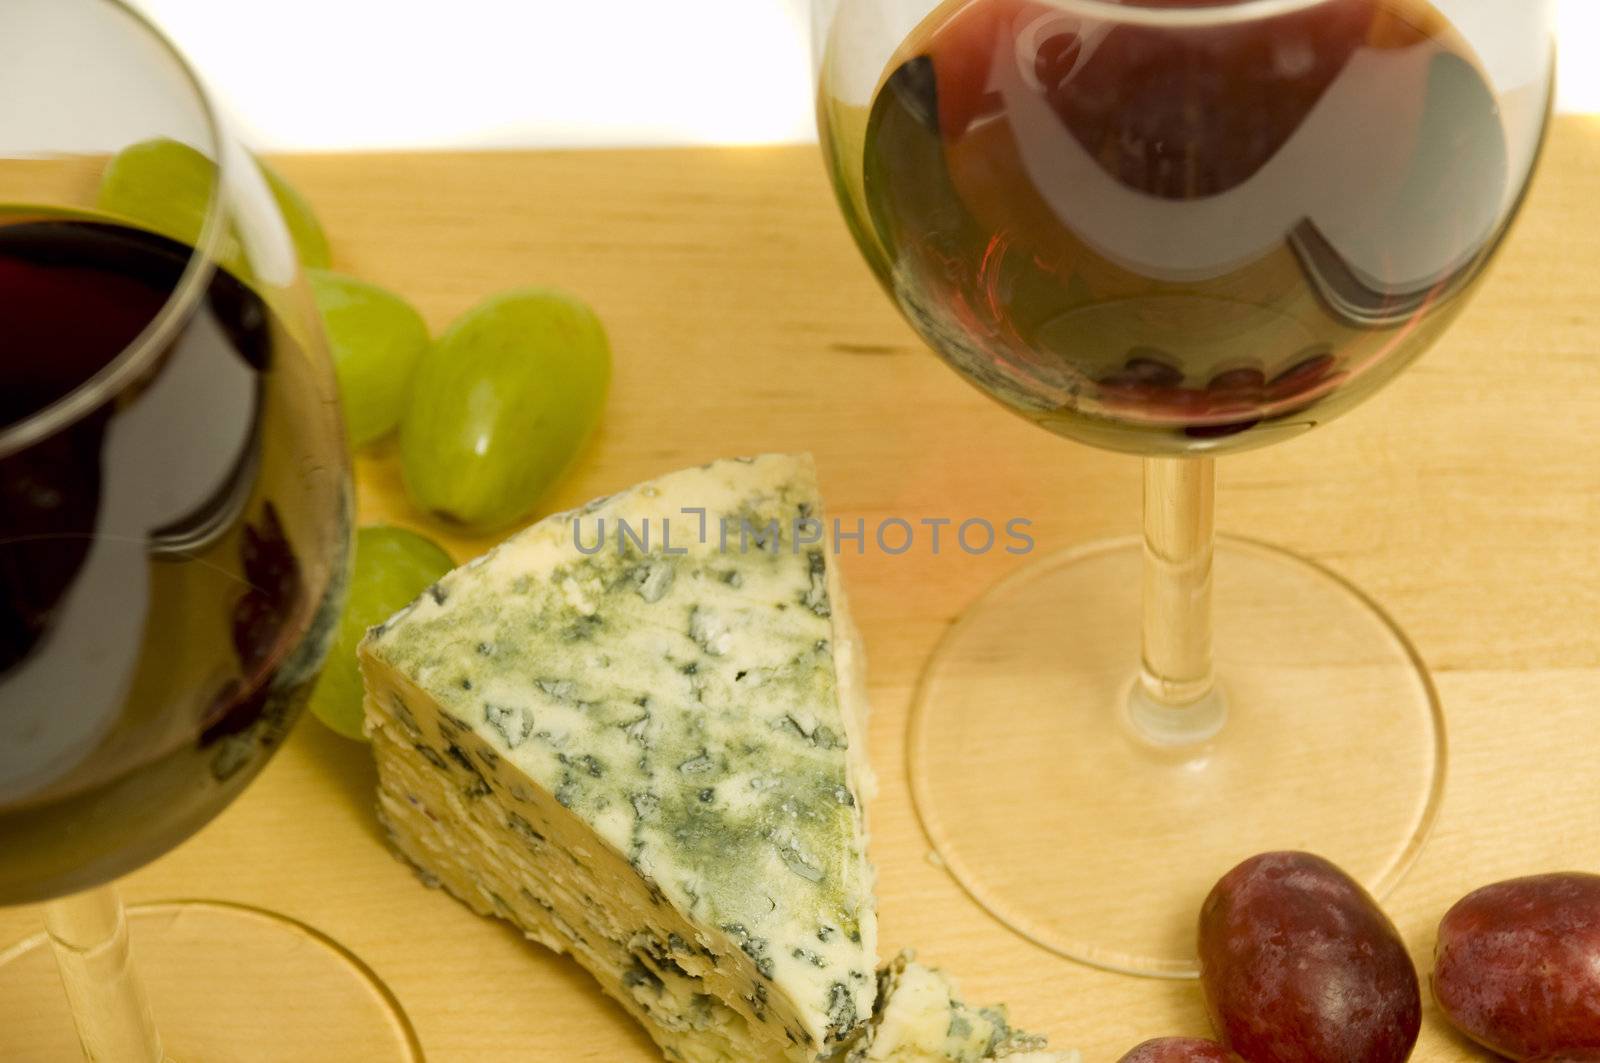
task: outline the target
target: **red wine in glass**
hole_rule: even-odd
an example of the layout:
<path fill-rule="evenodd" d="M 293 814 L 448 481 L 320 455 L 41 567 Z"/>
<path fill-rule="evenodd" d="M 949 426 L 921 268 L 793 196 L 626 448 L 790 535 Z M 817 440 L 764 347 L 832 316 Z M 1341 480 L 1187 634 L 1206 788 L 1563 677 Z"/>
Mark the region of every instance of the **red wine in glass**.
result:
<path fill-rule="evenodd" d="M 860 204 L 851 223 L 880 279 L 933 350 L 993 397 L 1055 432 L 1101 446 L 1145 455 L 1220 451 L 1264 444 L 1324 422 L 1368 396 L 1428 347 L 1460 309 L 1506 227 L 1521 189 L 1495 94 L 1470 48 L 1438 10 L 1417 0 L 1334 0 L 1274 17 L 1184 25 L 1107 20 L 1037 0 L 963 0 L 939 7 L 901 47 L 873 98 L 864 139 Z M 1142 0 L 1132 8 L 1218 7 L 1181 0 Z"/>
<path fill-rule="evenodd" d="M 343 569 L 327 563 L 326 522 L 348 518 L 342 465 L 311 459 L 340 451 L 323 384 L 294 333 L 249 284 L 220 269 L 210 277 L 199 305 L 149 367 L 88 410 L 0 455 L 0 854 L 0 904 L 43 898 L 104 882 L 174 846 L 218 813 L 255 774 L 294 719 L 320 660 Z M 48 216 L 0 216 L 0 437 L 67 398 L 108 369 L 161 314 L 192 257 L 190 248 L 152 233 L 109 223 Z"/>

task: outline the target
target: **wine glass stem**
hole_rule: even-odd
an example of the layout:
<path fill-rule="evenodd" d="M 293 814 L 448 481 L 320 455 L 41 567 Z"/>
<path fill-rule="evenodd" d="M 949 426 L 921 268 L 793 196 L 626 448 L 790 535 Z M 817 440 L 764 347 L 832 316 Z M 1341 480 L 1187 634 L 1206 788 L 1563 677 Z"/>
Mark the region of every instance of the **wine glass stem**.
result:
<path fill-rule="evenodd" d="M 53 901 L 45 907 L 45 924 L 87 1062 L 99 1063 L 171 1063 L 162 1048 L 145 989 L 132 963 L 125 911 L 115 887 L 108 885 Z"/>
<path fill-rule="evenodd" d="M 1226 709 L 1214 678 L 1212 656 L 1212 567 L 1214 540 L 1214 460 L 1208 457 L 1153 457 L 1144 460 L 1142 646 L 1140 674 L 1129 702 L 1133 724 L 1146 738 L 1164 745 L 1186 744 L 1210 738 L 1222 725 Z"/>

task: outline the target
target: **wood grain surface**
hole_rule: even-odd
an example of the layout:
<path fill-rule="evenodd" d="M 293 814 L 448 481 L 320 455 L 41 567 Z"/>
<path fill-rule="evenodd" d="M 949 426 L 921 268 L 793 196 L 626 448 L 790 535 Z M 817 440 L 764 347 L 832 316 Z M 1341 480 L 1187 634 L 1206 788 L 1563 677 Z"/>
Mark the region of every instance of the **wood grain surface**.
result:
<path fill-rule="evenodd" d="M 490 291 L 530 284 L 558 284 L 592 301 L 611 332 L 618 363 L 601 436 L 543 508 L 552 511 L 690 463 L 757 450 L 814 451 L 831 511 L 840 517 L 1029 516 L 1042 549 L 1135 529 L 1139 494 L 1138 463 L 1055 439 L 998 409 L 926 353 L 874 284 L 849 242 L 813 148 L 728 150 L 333 156 L 276 159 L 321 211 L 340 267 L 408 294 L 436 329 Z M 1292 443 L 1223 461 L 1217 525 L 1277 542 L 1323 561 L 1387 604 L 1433 668 L 1450 724 L 1451 770 L 1437 833 L 1388 906 L 1424 972 L 1442 911 L 1469 888 L 1506 876 L 1564 867 L 1600 871 L 1600 398 L 1600 119 L 1562 118 L 1524 216 L 1476 302 L 1437 348 L 1385 393 L 1339 423 Z M 329 933 L 367 960 L 407 1007 L 432 1063 L 642 1063 L 659 1057 L 581 970 L 420 884 L 383 846 L 373 814 L 374 772 L 364 749 L 307 720 L 249 793 L 197 837 L 125 881 L 129 900 L 211 896 L 277 908 Z M 916 550 L 901 557 L 844 554 L 845 575 L 870 652 L 873 756 L 883 788 L 871 812 L 884 950 L 909 944 L 959 976 L 970 1000 L 1008 1000 L 1018 1021 L 1105 1063 L 1145 1036 L 1207 1032 L 1197 985 L 1099 973 L 1037 949 L 990 919 L 931 861 L 908 794 L 902 734 L 918 666 L 964 605 L 1026 558 Z M 357 462 L 363 518 L 412 524 L 441 539 L 462 560 L 490 544 L 434 528 L 406 505 L 392 452 L 382 448 Z M 1416 1059 L 1472 1058 L 1430 1008 Z M 0 910 L 0 943 L 34 931 L 37 911 Z"/>

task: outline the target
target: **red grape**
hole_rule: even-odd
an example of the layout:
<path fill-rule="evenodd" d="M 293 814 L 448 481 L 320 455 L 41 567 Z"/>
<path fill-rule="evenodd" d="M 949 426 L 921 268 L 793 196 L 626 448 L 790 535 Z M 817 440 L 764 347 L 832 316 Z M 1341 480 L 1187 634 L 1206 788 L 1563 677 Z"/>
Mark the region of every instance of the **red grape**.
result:
<path fill-rule="evenodd" d="M 1221 1041 L 1251 1063 L 1399 1063 L 1409 1056 L 1420 1030 L 1420 992 L 1416 972 L 1396 929 L 1360 885 L 1327 860 L 1307 853 L 1281 852 L 1253 856 L 1219 880 L 1202 906 L 1199 931 L 1201 982 L 1212 1023 Z"/>
<path fill-rule="evenodd" d="M 1260 369 L 1249 367 L 1242 367 L 1223 371 L 1213 377 L 1207 385 L 1207 391 L 1224 394 L 1254 401 L 1258 399 L 1266 383 L 1265 376 Z"/>
<path fill-rule="evenodd" d="M 1465 1034 L 1496 1052 L 1516 1060 L 1600 1061 L 1600 874 L 1558 873 L 1511 880 L 1481 888 L 1454 904 L 1440 925 L 1432 982 L 1433 996 L 1448 1019 Z"/>
<path fill-rule="evenodd" d="M 1208 1039 L 1172 1036 L 1147 1040 L 1136 1046 L 1121 1057 L 1118 1063 L 1244 1063 L 1238 1055 L 1219 1043 Z"/>

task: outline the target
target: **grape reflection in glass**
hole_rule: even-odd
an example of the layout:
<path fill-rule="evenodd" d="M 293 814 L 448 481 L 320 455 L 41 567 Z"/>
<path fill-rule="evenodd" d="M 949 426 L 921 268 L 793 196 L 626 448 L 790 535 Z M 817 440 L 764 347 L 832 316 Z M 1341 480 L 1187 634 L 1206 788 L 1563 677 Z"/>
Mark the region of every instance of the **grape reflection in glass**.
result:
<path fill-rule="evenodd" d="M 110 882 L 183 842 L 236 798 L 288 735 L 317 673 L 342 606 L 354 508 L 333 379 L 289 235 L 260 168 L 227 134 L 187 65 L 141 17 L 112 0 L 10 0 L 0 11 L 0 89 L 15 105 L 0 120 L 0 905 L 44 901 L 45 933 L 0 953 L 0 1058 L 151 1063 L 164 1059 L 281 1059 L 284 1043 L 261 1038 L 263 1028 L 315 1029 L 317 1049 L 296 1058 L 416 1060 L 415 1039 L 389 993 L 358 960 L 307 926 L 251 907 L 188 901 L 123 909 Z M 123 172 L 115 200 L 99 194 L 109 161 L 131 146 L 144 157 L 182 161 Z"/>
<path fill-rule="evenodd" d="M 1427 674 L 1404 636 L 1373 602 L 1329 571 L 1267 545 L 1212 535 L 1213 457 L 1298 436 L 1362 402 L 1434 343 L 1464 307 L 1520 207 L 1546 128 L 1554 60 L 1549 4 L 1402 0 L 814 0 L 819 125 L 827 164 L 849 228 L 873 272 L 908 322 L 949 366 L 1006 407 L 1060 436 L 1145 458 L 1143 539 L 1089 545 L 1023 569 L 975 603 L 939 647 L 920 683 L 908 741 L 918 814 L 949 869 L 978 902 L 1017 931 L 1065 955 L 1109 968 L 1159 976 L 1193 974 L 1192 913 L 1217 875 L 1258 850 L 1310 847 L 1336 860 L 1381 897 L 1414 860 L 1436 812 L 1446 759 L 1442 716 Z"/>

